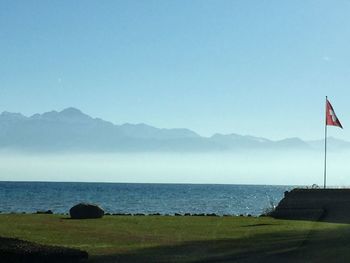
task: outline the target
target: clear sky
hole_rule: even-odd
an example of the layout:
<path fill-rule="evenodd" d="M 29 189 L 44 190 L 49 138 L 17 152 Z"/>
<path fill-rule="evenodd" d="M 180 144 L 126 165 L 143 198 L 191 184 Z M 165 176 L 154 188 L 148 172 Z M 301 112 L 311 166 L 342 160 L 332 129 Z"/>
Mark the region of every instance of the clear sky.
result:
<path fill-rule="evenodd" d="M 27 115 L 74 106 L 94 117 L 99 117 L 120 124 L 125 122 L 136 123 L 143 122 L 159 127 L 184 127 L 192 129 L 202 135 L 210 135 L 216 132 L 249 134 L 271 138 L 300 137 L 305 139 L 322 138 L 324 119 L 324 96 L 328 95 L 344 127 L 344 131 L 338 128 L 331 128 L 330 135 L 350 140 L 350 1 L 293 0 L 286 1 L 178 0 L 73 1 L 69 0 L 33 1 L 0 0 L 0 110 L 21 112 Z"/>

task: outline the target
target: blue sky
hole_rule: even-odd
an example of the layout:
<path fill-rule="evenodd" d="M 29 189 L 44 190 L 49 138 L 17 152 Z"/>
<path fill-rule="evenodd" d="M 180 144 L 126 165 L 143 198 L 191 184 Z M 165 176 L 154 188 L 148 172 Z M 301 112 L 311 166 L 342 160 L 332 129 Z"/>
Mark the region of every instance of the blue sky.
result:
<path fill-rule="evenodd" d="M 74 106 L 93 116 L 102 118 L 119 124 L 125 122 L 136 123 L 143 122 L 159 127 L 184 127 L 192 129 L 202 135 L 210 135 L 216 132 L 249 134 L 271 138 L 299 137 L 307 139 L 322 138 L 324 121 L 324 96 L 328 95 L 345 129 L 331 127 L 329 132 L 331 136 L 350 140 L 350 105 L 350 1 L 263 1 L 185 0 L 131 1 L 25 1 L 1 0 L 0 8 L 0 110 L 19 112 L 29 115 L 40 112 Z"/>

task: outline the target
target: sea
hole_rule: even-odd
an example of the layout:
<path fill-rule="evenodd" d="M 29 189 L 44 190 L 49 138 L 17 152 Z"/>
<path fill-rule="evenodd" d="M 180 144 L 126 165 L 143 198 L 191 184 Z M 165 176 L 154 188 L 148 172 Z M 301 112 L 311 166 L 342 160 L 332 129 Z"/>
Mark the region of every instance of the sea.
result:
<path fill-rule="evenodd" d="M 108 213 L 129 213 L 134 214 L 138 213 L 149 214 L 159 213 L 163 215 L 186 214 L 184 213 L 198 214 L 237 215 L 249 215 L 257 216 L 276 205 L 283 197 L 285 191 L 291 190 L 294 186 L 256 185 L 228 185 L 206 184 L 153 184 L 131 183 L 103 183 L 59 182 L 0 182 L 0 213 L 33 213 L 40 211 L 51 210 L 55 213 L 62 214 L 68 213 L 70 208 L 78 203 L 83 202 L 98 204 Z"/>

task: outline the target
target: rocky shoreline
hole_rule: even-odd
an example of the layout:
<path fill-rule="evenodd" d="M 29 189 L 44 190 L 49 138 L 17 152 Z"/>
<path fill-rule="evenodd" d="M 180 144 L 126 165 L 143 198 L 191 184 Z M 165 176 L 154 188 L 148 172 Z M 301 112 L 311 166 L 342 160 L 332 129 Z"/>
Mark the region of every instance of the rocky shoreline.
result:
<path fill-rule="evenodd" d="M 108 216 L 197 216 L 218 217 L 238 217 L 236 216 L 245 217 L 258 217 L 250 214 L 226 214 L 206 213 L 175 213 L 171 214 L 153 213 L 148 213 L 150 214 L 144 213 L 110 213 L 108 212 L 103 215 Z M 51 210 L 46 210 L 48 211 L 38 211 L 30 213 L 24 212 L 10 212 L 8 213 L 4 212 L 0 212 L 0 216 L 2 214 L 36 214 L 41 215 L 45 214 L 50 215 L 54 215 L 69 216 L 69 213 L 55 213 Z"/>

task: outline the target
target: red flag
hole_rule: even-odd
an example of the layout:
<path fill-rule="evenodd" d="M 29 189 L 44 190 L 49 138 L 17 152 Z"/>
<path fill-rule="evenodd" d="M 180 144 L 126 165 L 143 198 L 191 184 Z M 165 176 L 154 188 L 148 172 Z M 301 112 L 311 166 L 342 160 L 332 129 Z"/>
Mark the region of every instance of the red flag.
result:
<path fill-rule="evenodd" d="M 331 104 L 327 98 L 326 103 L 326 125 L 331 126 L 336 126 L 342 128 L 343 128 L 338 118 L 337 117 Z"/>

